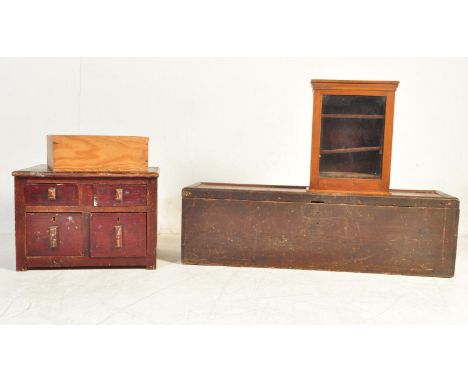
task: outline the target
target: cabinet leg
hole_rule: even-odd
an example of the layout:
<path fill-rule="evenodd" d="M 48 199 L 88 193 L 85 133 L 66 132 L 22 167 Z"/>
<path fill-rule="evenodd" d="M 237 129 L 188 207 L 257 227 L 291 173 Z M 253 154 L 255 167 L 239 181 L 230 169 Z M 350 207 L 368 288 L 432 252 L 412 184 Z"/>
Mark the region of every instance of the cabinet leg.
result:
<path fill-rule="evenodd" d="M 148 270 L 152 270 L 156 269 L 156 265 L 154 264 L 152 265 L 147 265 L 146 268 Z"/>

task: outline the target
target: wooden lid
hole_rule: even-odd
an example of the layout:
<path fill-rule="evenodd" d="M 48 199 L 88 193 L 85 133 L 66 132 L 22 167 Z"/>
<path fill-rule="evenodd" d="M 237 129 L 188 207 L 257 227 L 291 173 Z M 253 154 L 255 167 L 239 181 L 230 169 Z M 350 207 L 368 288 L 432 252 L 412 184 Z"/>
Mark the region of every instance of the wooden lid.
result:
<path fill-rule="evenodd" d="M 285 186 L 241 184 L 212 183 L 202 182 L 184 188 L 181 195 L 185 198 L 220 199 L 255 201 L 284 202 L 313 203 L 360 205 L 393 206 L 405 208 L 410 207 L 458 208 L 459 208 L 459 199 L 439 191 L 427 190 L 390 190 L 388 194 L 370 194 L 334 192 L 309 192 L 305 186 Z"/>
<path fill-rule="evenodd" d="M 370 90 L 391 91 L 395 91 L 399 85 L 399 81 L 376 81 L 354 80 L 340 80 L 318 79 L 312 79 L 311 84 L 314 90 L 320 90 L 324 89 L 331 90 Z"/>

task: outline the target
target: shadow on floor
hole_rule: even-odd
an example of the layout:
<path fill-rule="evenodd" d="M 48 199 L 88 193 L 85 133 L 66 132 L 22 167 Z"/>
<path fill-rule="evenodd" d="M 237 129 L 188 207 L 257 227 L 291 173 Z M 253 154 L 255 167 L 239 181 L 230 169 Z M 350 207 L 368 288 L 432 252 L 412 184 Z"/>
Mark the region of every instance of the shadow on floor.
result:
<path fill-rule="evenodd" d="M 14 252 L 6 251 L 1 251 L 0 254 L 0 269 L 4 269 L 12 271 L 16 271 L 16 261 Z"/>
<path fill-rule="evenodd" d="M 0 269 L 5 269 L 13 271 L 16 271 L 16 256 L 14 238 L 14 234 L 0 234 Z"/>
<path fill-rule="evenodd" d="M 172 263 L 180 264 L 181 262 L 181 257 L 180 250 L 171 248 L 172 249 L 164 248 L 162 249 L 158 249 L 157 252 L 157 259 L 160 260 Z"/>

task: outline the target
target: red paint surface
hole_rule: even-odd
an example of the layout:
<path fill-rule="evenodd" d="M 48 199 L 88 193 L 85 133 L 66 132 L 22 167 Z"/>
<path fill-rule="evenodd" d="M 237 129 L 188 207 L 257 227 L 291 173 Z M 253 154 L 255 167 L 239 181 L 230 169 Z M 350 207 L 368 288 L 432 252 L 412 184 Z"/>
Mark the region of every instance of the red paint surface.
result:
<path fill-rule="evenodd" d="M 145 206 L 147 202 L 147 189 L 146 185 L 124 185 L 113 184 L 111 185 L 94 185 L 94 206 L 104 206 L 102 207 L 111 206 Z M 119 188 L 123 190 L 123 197 L 122 201 L 116 201 L 116 189 L 120 189 Z"/>
<path fill-rule="evenodd" d="M 146 257 L 146 213 L 93 213 L 90 217 L 90 257 Z M 122 244 L 121 248 L 116 248 L 116 243 L 115 226 L 122 226 Z"/>
<path fill-rule="evenodd" d="M 26 252 L 27 256 L 83 256 L 83 242 L 82 215 L 79 213 L 28 213 L 26 216 Z M 58 226 L 58 246 L 55 248 L 50 248 L 49 229 L 52 226 Z"/>

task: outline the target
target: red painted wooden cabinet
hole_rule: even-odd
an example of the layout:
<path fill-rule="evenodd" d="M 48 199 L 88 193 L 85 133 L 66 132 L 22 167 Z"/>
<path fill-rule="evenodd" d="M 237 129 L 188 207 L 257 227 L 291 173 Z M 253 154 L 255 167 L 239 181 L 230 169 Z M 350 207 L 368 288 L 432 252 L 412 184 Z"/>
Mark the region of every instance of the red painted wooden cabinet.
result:
<path fill-rule="evenodd" d="M 119 173 L 87 173 L 51 172 L 44 164 L 36 167 L 13 172 L 15 179 L 15 197 L 17 270 L 21 271 L 33 268 L 88 267 L 126 267 L 137 266 L 152 269 L 156 268 L 157 194 L 157 180 L 160 171 L 156 168 L 149 168 L 147 172 Z"/>

